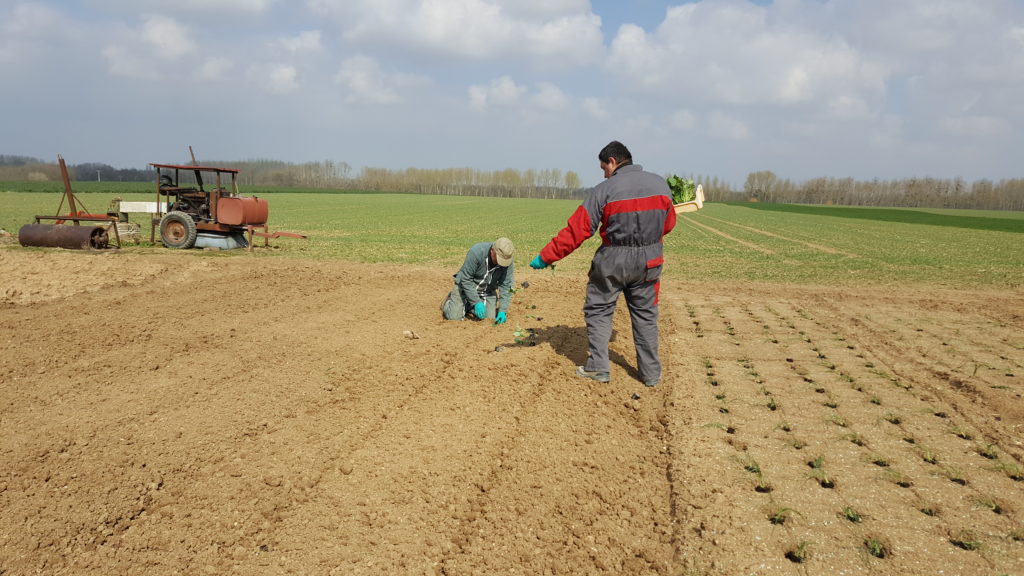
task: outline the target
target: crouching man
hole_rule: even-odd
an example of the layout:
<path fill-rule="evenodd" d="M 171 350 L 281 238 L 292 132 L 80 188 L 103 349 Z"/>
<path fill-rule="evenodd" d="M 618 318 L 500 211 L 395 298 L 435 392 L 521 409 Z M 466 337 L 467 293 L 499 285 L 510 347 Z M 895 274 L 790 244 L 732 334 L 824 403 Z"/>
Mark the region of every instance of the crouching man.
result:
<path fill-rule="evenodd" d="M 502 324 L 506 321 L 514 282 L 513 243 L 508 238 L 502 237 L 492 242 L 484 242 L 473 245 L 469 250 L 462 266 L 454 276 L 454 287 L 441 305 L 443 317 L 449 320 L 462 320 L 467 317 L 474 319 L 492 319 L 497 324 Z"/>

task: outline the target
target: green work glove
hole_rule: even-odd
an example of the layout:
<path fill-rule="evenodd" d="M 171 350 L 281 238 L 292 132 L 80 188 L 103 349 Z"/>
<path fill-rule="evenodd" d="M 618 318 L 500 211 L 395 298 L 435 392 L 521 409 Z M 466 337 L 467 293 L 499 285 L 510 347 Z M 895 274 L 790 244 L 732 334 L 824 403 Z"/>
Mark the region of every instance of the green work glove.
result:
<path fill-rule="evenodd" d="M 506 322 L 506 312 L 504 311 L 499 311 L 496 316 L 495 324 L 502 324 Z"/>
<path fill-rule="evenodd" d="M 483 319 L 486 314 L 486 303 L 483 301 L 478 301 L 474 306 L 474 313 L 478 319 Z"/>
<path fill-rule="evenodd" d="M 542 269 L 547 267 L 548 265 L 538 254 L 529 264 L 531 268 L 538 269 Z"/>

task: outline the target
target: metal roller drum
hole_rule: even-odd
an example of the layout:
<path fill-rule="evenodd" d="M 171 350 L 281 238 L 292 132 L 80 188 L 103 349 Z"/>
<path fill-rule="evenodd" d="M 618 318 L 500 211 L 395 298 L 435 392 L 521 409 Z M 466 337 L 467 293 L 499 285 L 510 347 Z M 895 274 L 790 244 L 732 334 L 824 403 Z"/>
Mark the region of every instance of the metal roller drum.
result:
<path fill-rule="evenodd" d="M 68 249 L 105 249 L 108 245 L 108 236 L 105 228 L 101 226 L 76 226 L 41 224 L 29 224 L 23 226 L 19 232 L 19 241 L 22 246 L 49 247 L 56 247 Z"/>

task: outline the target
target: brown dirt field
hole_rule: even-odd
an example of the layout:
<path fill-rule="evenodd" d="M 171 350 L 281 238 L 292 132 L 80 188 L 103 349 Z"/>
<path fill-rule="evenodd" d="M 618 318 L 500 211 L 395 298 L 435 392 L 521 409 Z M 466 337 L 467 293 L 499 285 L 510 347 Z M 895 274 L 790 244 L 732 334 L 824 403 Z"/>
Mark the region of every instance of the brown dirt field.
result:
<path fill-rule="evenodd" d="M 571 374 L 584 357 L 583 275 L 523 270 L 508 325 L 441 321 L 438 307 L 454 270 L 177 252 L 143 254 L 27 250 L 6 246 L 0 257 L 0 574 L 614 574 L 703 575 L 774 574 L 971 575 L 1024 574 L 1024 292 L 723 285 L 665 280 L 662 291 L 661 351 L 666 373 L 660 387 L 646 390 L 637 379 L 628 317 L 622 304 L 616 319 L 611 385 L 582 380 Z M 515 328 L 534 329 L 533 345 L 513 341 Z"/>

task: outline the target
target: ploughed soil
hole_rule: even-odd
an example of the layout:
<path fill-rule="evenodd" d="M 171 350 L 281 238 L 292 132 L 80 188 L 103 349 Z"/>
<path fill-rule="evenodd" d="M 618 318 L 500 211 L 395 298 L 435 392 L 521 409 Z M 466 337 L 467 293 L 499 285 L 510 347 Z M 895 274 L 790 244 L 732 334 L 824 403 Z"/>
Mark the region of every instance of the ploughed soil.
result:
<path fill-rule="evenodd" d="M 622 574 L 693 575 L 784 574 L 987 575 L 1024 573 L 1024 292 L 715 284 L 665 279 L 661 293 L 662 384 L 649 390 L 638 380 L 628 314 L 621 299 L 612 346 L 612 383 L 598 383 L 573 376 L 586 355 L 582 274 L 520 269 L 508 324 L 441 321 L 439 308 L 455 270 L 172 251 L 145 254 L 28 249 L 0 246 L 0 574 Z"/>

